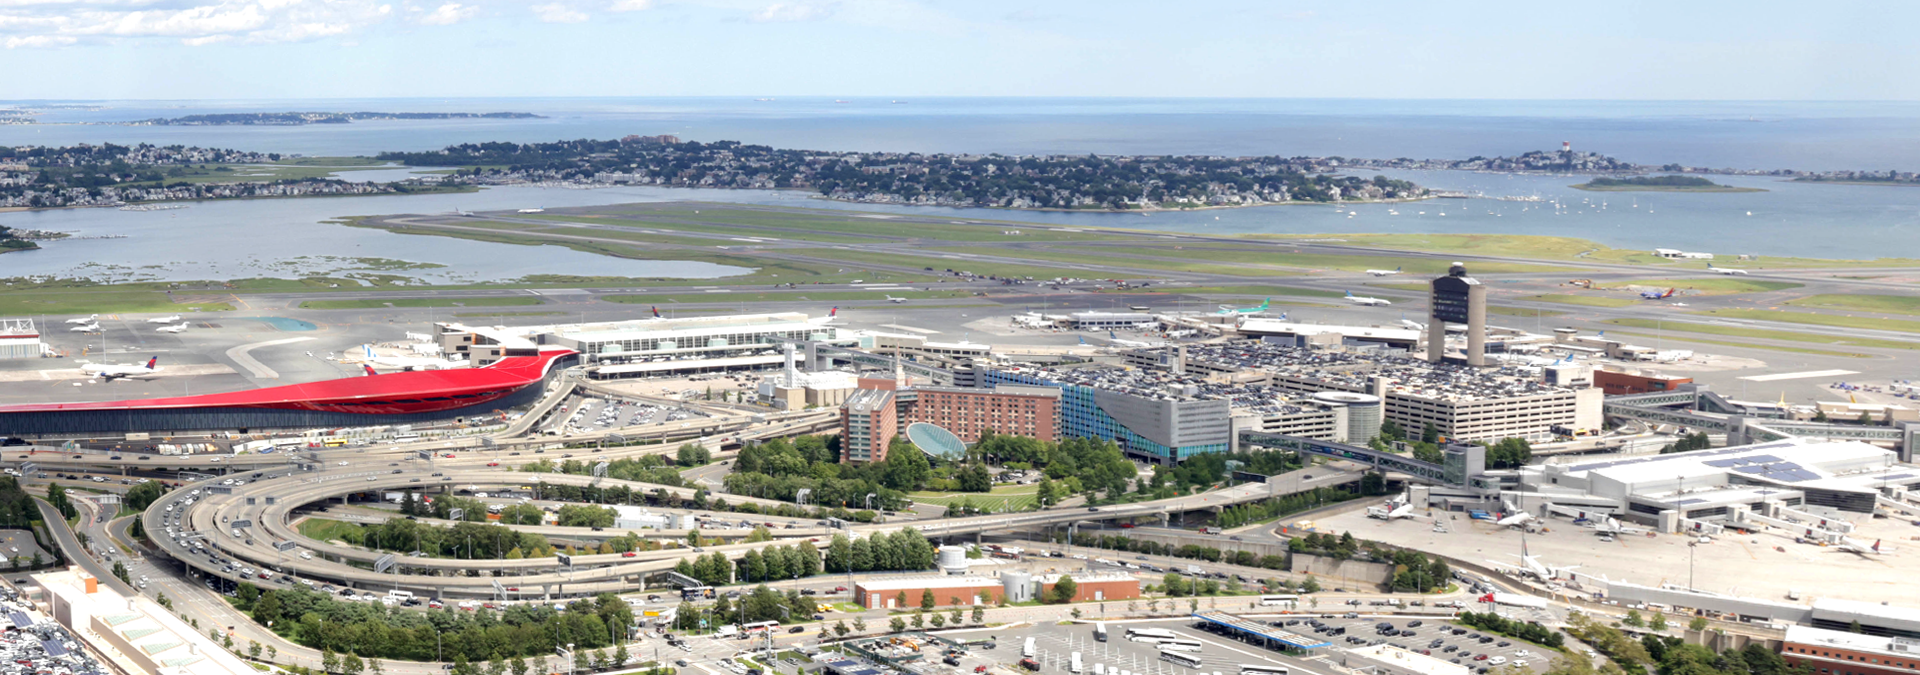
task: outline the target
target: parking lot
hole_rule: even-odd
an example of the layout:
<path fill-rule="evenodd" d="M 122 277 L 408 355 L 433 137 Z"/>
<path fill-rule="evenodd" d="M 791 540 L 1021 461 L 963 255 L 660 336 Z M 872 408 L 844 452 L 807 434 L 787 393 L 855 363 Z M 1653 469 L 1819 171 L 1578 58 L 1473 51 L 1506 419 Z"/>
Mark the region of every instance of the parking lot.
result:
<path fill-rule="evenodd" d="M 1081 653 L 1083 675 L 1119 671 L 1157 675 L 1238 675 L 1242 665 L 1282 665 L 1301 673 L 1335 675 L 1331 665 L 1340 661 L 1335 651 L 1379 642 L 1457 662 L 1480 674 L 1507 665 L 1519 665 L 1535 671 L 1544 670 L 1551 659 L 1544 648 L 1434 619 L 1265 617 L 1248 619 L 1264 623 L 1280 622 L 1289 632 L 1318 637 L 1334 644 L 1306 657 L 1290 655 L 1195 627 L 1191 619 L 1108 623 L 1109 640 L 1096 642 L 1092 624 L 1022 626 L 1014 629 L 992 629 L 975 632 L 980 638 L 992 633 L 997 639 L 997 649 L 978 651 L 949 672 L 968 673 L 977 665 L 1013 666 L 1021 660 L 1025 639 L 1032 637 L 1041 671 L 1068 674 L 1073 652 Z M 1190 668 L 1160 660 L 1158 644 L 1128 641 L 1126 628 L 1167 628 L 1182 638 L 1201 641 L 1200 668 Z M 944 675 L 933 669 L 919 669 L 929 675 Z M 1385 634 L 1383 624 L 1392 624 L 1392 635 Z"/>
<path fill-rule="evenodd" d="M 1304 635 L 1315 635 L 1335 644 L 1333 648 L 1354 647 L 1383 643 L 1440 658 L 1484 672 L 1505 665 L 1520 665 L 1537 671 L 1545 669 L 1550 658 L 1544 648 L 1440 620 L 1411 618 L 1329 618 L 1319 619 L 1302 617 L 1280 620 L 1285 628 Z"/>

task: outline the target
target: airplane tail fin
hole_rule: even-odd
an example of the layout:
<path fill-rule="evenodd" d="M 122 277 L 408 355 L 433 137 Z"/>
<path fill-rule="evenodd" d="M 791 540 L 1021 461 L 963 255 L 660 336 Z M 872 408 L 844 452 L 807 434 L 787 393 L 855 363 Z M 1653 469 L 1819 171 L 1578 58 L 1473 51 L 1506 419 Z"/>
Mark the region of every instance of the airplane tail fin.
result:
<path fill-rule="evenodd" d="M 1109 333 L 1110 339 L 1114 340 L 1118 340 L 1116 331 L 1110 330 Z"/>
<path fill-rule="evenodd" d="M 1675 294 L 1676 290 L 1675 288 L 1670 288 L 1660 297 L 1665 298 L 1670 298 Z"/>
<path fill-rule="evenodd" d="M 1086 343 L 1084 339 L 1084 336 L 1078 336 L 1078 340 L 1080 345 L 1086 345 Z"/>
<path fill-rule="evenodd" d="M 1401 272 L 1403 268 L 1399 266 L 1397 266 L 1395 270 L 1396 274 L 1397 273 Z"/>
<path fill-rule="evenodd" d="M 837 306 L 830 309 L 829 318 L 836 318 L 838 309 Z"/>
<path fill-rule="evenodd" d="M 362 364 L 364 371 L 367 376 L 371 376 L 378 375 L 374 368 L 370 365 L 366 364 Z"/>
<path fill-rule="evenodd" d="M 1877 553 L 1881 551 L 1881 540 L 1877 539 L 1876 540 L 1872 547 L 1872 550 Z"/>
<path fill-rule="evenodd" d="M 1288 320 L 1288 314 L 1284 312 L 1280 315 L 1279 320 L 1284 322 Z"/>
<path fill-rule="evenodd" d="M 653 318 L 662 318 L 657 306 L 650 306 Z"/>
<path fill-rule="evenodd" d="M 1350 290 L 1349 290 L 1345 292 L 1345 297 L 1350 298 L 1354 297 L 1351 292 Z"/>
<path fill-rule="evenodd" d="M 155 370 L 157 363 L 157 356 L 151 357 L 145 366 L 147 370 Z"/>
<path fill-rule="evenodd" d="M 1263 303 L 1259 307 L 1260 310 L 1264 311 L 1268 309 L 1270 305 L 1271 299 L 1270 297 L 1263 299 Z"/>

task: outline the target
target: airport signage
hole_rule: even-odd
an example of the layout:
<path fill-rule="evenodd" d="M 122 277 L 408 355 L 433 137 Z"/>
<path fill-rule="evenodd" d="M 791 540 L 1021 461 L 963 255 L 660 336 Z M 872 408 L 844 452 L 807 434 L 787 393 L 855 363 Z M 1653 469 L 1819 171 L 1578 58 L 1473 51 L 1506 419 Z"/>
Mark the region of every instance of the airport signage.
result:
<path fill-rule="evenodd" d="M 278 552 L 285 552 L 298 547 L 297 543 L 293 541 L 284 541 L 276 543 L 275 547 Z"/>
<path fill-rule="evenodd" d="M 247 519 L 240 519 L 234 520 L 230 523 L 231 527 L 236 529 L 245 528 L 250 528 L 252 524 L 251 520 Z"/>
<path fill-rule="evenodd" d="M 464 508 L 450 508 L 448 516 L 450 520 L 462 520 L 465 514 Z"/>
<path fill-rule="evenodd" d="M 374 561 L 373 570 L 376 574 L 384 572 L 394 567 L 396 556 L 390 553 L 381 556 Z"/>
<path fill-rule="evenodd" d="M 563 553 L 557 553 L 556 556 L 559 563 L 568 567 L 571 568 L 573 564 L 572 557 L 571 555 Z"/>

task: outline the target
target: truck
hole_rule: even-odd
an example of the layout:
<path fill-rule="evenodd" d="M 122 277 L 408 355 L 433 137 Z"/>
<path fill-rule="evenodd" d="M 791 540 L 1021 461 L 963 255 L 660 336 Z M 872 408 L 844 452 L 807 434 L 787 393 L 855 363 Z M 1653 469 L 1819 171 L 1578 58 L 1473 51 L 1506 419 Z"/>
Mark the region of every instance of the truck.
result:
<path fill-rule="evenodd" d="M 1093 634 L 1096 641 L 1105 643 L 1108 639 L 1108 634 L 1105 622 L 1095 622 Z"/>
<path fill-rule="evenodd" d="M 1022 656 L 1030 659 L 1034 657 L 1036 653 L 1036 645 L 1035 638 L 1031 637 L 1027 637 L 1024 641 L 1022 651 Z"/>
<path fill-rule="evenodd" d="M 1218 535 L 1223 533 L 1222 529 L 1216 526 L 1204 526 L 1199 529 L 1202 534 L 1213 535 Z"/>
<path fill-rule="evenodd" d="M 1480 510 L 1471 510 L 1467 512 L 1471 520 L 1494 520 L 1493 516 L 1488 512 Z"/>
<path fill-rule="evenodd" d="M 1070 655 L 1069 672 L 1077 675 L 1083 672 L 1083 664 L 1080 652 L 1072 652 Z"/>

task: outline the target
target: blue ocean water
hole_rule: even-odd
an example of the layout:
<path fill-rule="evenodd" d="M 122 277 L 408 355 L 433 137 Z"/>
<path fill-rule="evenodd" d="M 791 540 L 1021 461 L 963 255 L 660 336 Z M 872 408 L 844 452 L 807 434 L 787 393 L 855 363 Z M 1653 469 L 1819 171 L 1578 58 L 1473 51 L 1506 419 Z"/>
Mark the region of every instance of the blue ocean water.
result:
<path fill-rule="evenodd" d="M 92 102 L 99 110 L 50 110 L 40 125 L 0 126 L 0 145 L 102 143 L 183 144 L 314 155 L 358 155 L 486 141 L 530 141 L 668 134 L 699 141 L 734 140 L 782 147 L 842 150 L 1026 154 L 1165 154 L 1463 158 L 1558 148 L 1561 142 L 1630 161 L 1748 169 L 1920 169 L 1920 102 L 1699 102 L 969 98 L 949 99 L 606 99 L 412 99 L 281 101 Z M 1716 177 L 1721 182 L 1769 190 L 1738 194 L 1586 193 L 1566 187 L 1582 178 L 1442 172 L 1387 172 L 1438 188 L 1549 200 L 1545 203 L 1439 199 L 1415 205 L 1289 206 L 1152 214 L 1056 213 L 839 204 L 792 192 L 647 189 L 569 190 L 514 188 L 473 194 L 231 203 L 144 214 L 97 210 L 0 214 L 0 225 L 99 233 L 137 233 L 139 239 L 57 242 L 47 251 L 7 256 L 8 275 L 85 270 L 167 278 L 229 278 L 247 272 L 287 276 L 275 266 L 298 254 L 375 255 L 451 265 L 424 276 L 458 280 L 564 269 L 574 273 L 707 276 L 727 272 L 710 266 L 650 263 L 646 267 L 548 247 L 538 251 L 474 242 L 419 244 L 417 238 L 321 225 L 327 217 L 679 199 L 781 204 L 1063 224 L 1224 233 L 1479 232 L 1577 236 L 1620 247 L 1844 258 L 1920 255 L 1920 188 L 1803 184 L 1762 177 Z M 169 127 L 84 124 L 214 112 L 290 111 L 534 111 L 546 119 L 374 122 L 296 127 Z M 191 263 L 197 234 L 232 235 L 247 231 L 285 234 L 223 261 Z M 346 177 L 391 179 L 406 175 L 397 169 Z"/>

